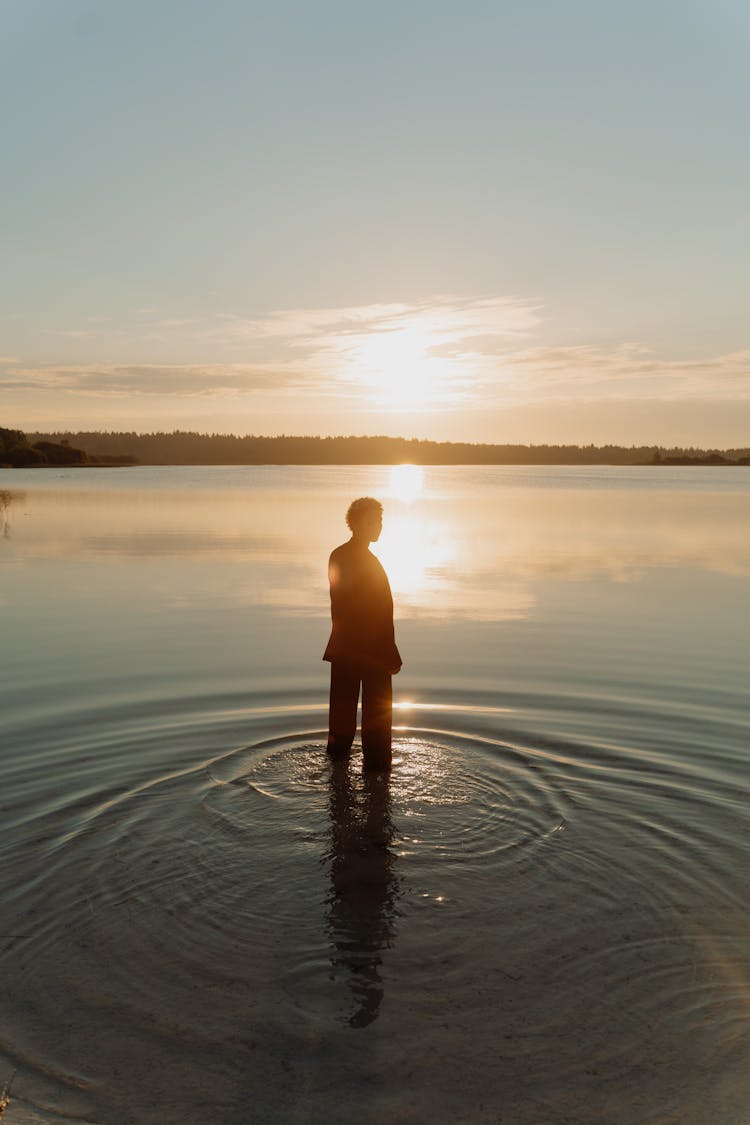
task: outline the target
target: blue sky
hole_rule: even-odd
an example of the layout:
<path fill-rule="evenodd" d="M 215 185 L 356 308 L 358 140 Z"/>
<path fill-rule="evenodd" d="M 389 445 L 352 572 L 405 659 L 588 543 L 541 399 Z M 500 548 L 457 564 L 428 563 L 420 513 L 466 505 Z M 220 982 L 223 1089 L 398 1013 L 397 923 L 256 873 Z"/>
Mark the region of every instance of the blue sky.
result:
<path fill-rule="evenodd" d="M 0 4 L 0 93 L 4 104 L 0 294 L 0 410 L 4 424 L 28 428 L 186 428 L 243 432 L 383 433 L 496 441 L 655 441 L 712 445 L 750 445 L 750 151 L 744 135 L 750 100 L 750 9 L 738 2 L 503 2 L 255 3 L 158 0 L 3 0 Z"/>

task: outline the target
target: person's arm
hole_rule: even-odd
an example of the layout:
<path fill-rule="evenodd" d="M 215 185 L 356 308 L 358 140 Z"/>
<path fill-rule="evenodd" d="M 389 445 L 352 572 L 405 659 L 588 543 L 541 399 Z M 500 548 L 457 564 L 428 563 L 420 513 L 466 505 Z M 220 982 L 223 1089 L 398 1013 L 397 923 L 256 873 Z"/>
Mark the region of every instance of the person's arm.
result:
<path fill-rule="evenodd" d="M 377 597 L 378 605 L 379 631 L 383 656 L 387 665 L 387 669 L 392 676 L 400 671 L 402 664 L 400 654 L 395 641 L 394 612 L 393 599 L 388 578 L 383 566 L 379 563 L 379 576 Z"/>

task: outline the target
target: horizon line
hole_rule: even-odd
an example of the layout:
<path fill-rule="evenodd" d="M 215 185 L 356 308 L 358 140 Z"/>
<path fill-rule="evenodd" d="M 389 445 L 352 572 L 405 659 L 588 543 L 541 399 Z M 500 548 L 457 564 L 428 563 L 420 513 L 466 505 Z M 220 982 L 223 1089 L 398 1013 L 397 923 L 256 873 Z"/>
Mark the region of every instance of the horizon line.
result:
<path fill-rule="evenodd" d="M 141 438 L 186 436 L 211 439 L 230 439 L 238 441 L 256 440 L 267 441 L 295 440 L 316 441 L 382 441 L 447 447 L 452 446 L 468 446 L 478 448 L 502 448 L 621 449 L 647 449 L 654 450 L 687 449 L 711 452 L 725 452 L 731 450 L 750 448 L 750 444 L 746 446 L 679 445 L 654 442 L 632 442 L 627 444 L 620 442 L 569 442 L 549 441 L 545 442 L 446 440 L 378 434 L 345 434 L 281 433 L 271 434 L 251 433 L 241 434 L 225 431 L 206 431 L 177 429 L 140 431 L 132 429 L 28 429 L 20 432 L 45 436 L 86 435 L 134 436 Z"/>

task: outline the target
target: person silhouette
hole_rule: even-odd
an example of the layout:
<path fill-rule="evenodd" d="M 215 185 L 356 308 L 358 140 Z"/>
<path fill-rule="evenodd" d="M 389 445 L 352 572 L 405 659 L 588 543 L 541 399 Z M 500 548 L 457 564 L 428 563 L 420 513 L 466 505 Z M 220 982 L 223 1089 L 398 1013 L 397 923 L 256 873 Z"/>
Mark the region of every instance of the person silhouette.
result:
<path fill-rule="evenodd" d="M 392 677 L 403 665 L 395 642 L 392 597 L 387 576 L 380 562 L 369 550 L 370 543 L 378 540 L 382 529 L 382 504 L 371 497 L 362 497 L 352 502 L 345 515 L 352 538 L 331 552 L 328 569 L 330 588 L 332 628 L 323 658 L 331 664 L 328 753 L 333 758 L 348 757 L 355 734 L 360 686 L 362 694 L 362 736 L 364 770 L 389 770 L 392 762 Z"/>

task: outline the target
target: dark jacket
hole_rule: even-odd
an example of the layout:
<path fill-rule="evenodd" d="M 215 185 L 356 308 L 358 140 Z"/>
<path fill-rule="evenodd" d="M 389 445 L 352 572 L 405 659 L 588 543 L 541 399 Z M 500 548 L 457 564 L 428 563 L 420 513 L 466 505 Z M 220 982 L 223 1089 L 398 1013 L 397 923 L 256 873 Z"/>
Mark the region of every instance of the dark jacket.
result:
<path fill-rule="evenodd" d="M 332 631 L 323 658 L 328 661 L 347 664 L 364 669 L 375 668 L 395 673 L 401 668 L 401 658 L 395 643 L 392 596 L 387 576 L 380 562 L 369 550 L 366 544 L 358 543 L 352 539 L 333 550 L 329 560 L 329 573 L 332 625 Z"/>

